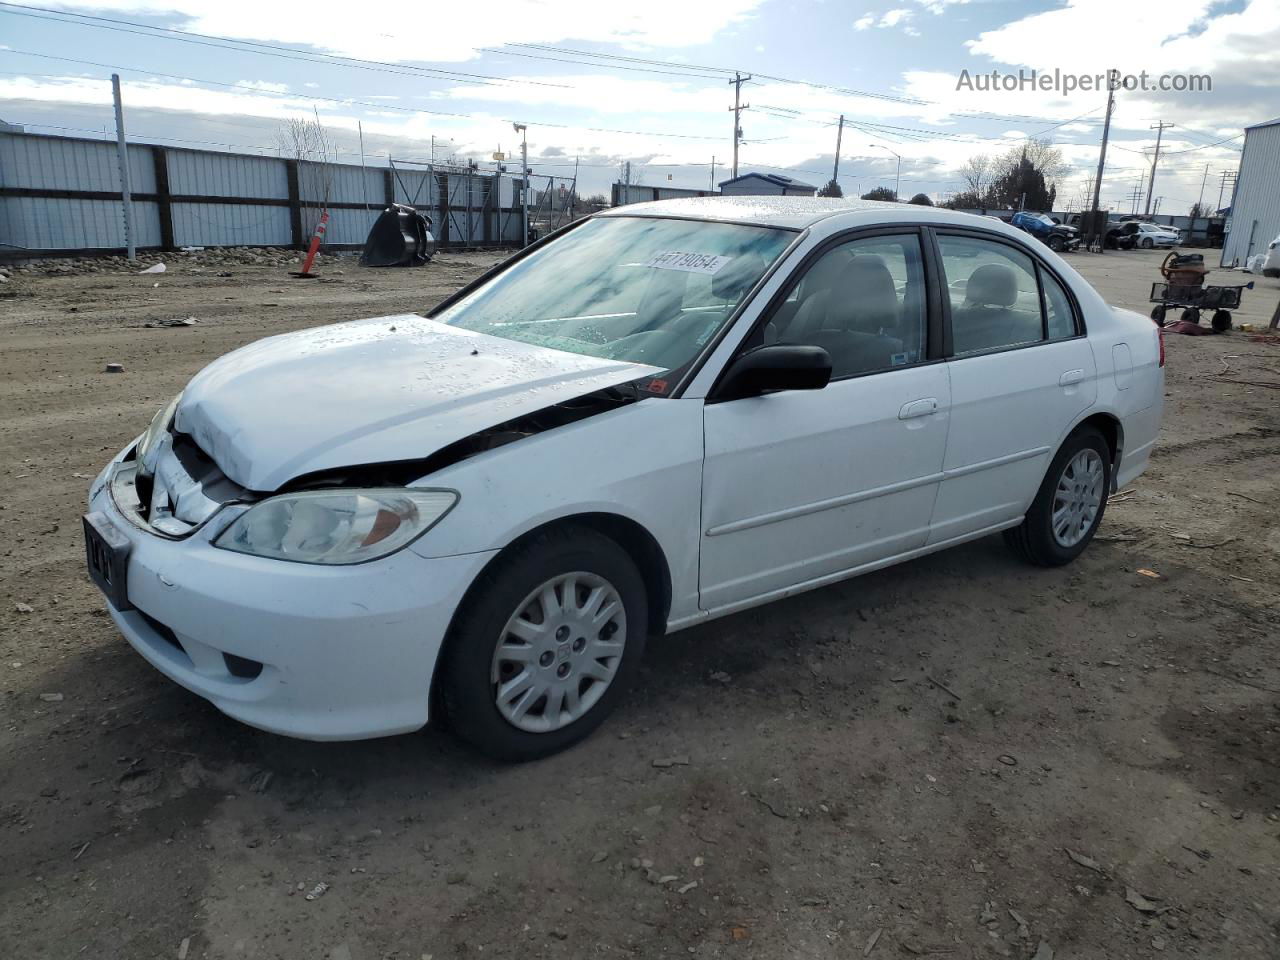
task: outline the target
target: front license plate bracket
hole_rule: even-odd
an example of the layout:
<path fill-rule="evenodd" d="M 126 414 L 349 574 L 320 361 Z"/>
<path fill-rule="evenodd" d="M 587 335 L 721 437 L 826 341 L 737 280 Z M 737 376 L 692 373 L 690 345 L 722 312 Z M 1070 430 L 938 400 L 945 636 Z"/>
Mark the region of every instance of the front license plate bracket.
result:
<path fill-rule="evenodd" d="M 132 546 L 128 538 L 113 525 L 106 515 L 101 512 L 93 512 L 82 517 L 85 540 L 86 565 L 90 578 L 105 595 L 113 607 L 120 611 L 133 609 L 128 599 L 127 576 L 129 554 Z"/>

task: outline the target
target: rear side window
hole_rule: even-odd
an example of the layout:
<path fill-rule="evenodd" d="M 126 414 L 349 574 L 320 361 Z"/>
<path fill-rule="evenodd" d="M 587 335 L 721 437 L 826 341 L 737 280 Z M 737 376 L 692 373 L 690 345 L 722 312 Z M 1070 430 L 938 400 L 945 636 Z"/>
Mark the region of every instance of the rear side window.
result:
<path fill-rule="evenodd" d="M 1051 340 L 1067 339 L 1075 336 L 1078 331 L 1070 300 L 1062 286 L 1055 278 L 1044 269 L 1040 269 L 1040 276 L 1044 297 L 1047 338 Z"/>
<path fill-rule="evenodd" d="M 953 352 L 960 356 L 1039 342 L 1044 339 L 1043 309 L 1035 264 L 1029 256 L 1008 245 L 967 236 L 938 235 L 938 241 L 951 308 Z"/>

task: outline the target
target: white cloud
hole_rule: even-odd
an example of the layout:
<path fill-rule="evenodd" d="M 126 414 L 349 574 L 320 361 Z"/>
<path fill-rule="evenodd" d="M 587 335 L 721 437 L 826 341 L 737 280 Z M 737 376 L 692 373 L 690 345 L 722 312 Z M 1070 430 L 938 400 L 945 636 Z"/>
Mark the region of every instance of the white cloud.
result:
<path fill-rule="evenodd" d="M 892 28 L 911 19 L 914 15 L 913 11 L 903 8 L 892 9 L 884 13 L 877 24 L 877 28 Z"/>
<path fill-rule="evenodd" d="M 257 80 L 240 80 L 236 83 L 241 87 L 249 88 L 266 92 L 283 93 L 287 93 L 289 89 L 287 84 Z"/>
<path fill-rule="evenodd" d="M 932 14 L 937 15 L 944 13 L 947 8 L 951 6 L 968 4 L 971 0 L 914 0 Z"/>
<path fill-rule="evenodd" d="M 855 30 L 862 31 L 868 29 L 874 25 L 876 21 L 875 15 L 868 13 L 856 20 L 853 25 Z"/>
<path fill-rule="evenodd" d="M 368 0 L 354 5 L 344 0 L 315 0 L 301 9 L 289 4 L 244 0 L 113 0 L 105 5 L 124 14 L 180 15 L 188 18 L 181 28 L 222 36 L 301 45 L 350 56 L 399 61 L 462 61 L 472 58 L 479 48 L 512 42 L 553 43 L 568 41 L 662 47 L 694 46 L 709 42 L 724 30 L 749 18 L 764 0 L 704 0 L 693 5 L 682 0 L 648 0 L 640 5 L 599 4 L 596 0 L 492 0 L 481 8 L 449 12 L 438 5 L 385 0 Z M 65 0 L 59 7 L 100 12 L 104 0 Z"/>

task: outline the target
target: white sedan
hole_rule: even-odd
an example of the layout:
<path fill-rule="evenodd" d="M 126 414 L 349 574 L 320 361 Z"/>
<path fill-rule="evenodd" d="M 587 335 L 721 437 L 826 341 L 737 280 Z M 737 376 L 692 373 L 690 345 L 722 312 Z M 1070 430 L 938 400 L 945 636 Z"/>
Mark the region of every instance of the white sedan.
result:
<path fill-rule="evenodd" d="M 266 730 L 309 739 L 353 739 L 413 731 L 441 712 L 458 735 L 495 757 L 529 759 L 561 749 L 587 735 L 615 705 L 635 671 L 647 639 L 998 532 L 1031 563 L 1065 564 L 1087 547 L 1112 492 L 1143 472 L 1158 434 L 1164 360 L 1158 328 L 1142 315 L 1109 307 L 1067 262 L 1013 228 L 979 217 L 914 206 L 838 200 L 746 198 L 682 200 L 622 207 L 578 223 L 518 254 L 426 315 L 392 315 L 264 339 L 206 367 L 96 478 L 84 524 L 89 568 L 120 631 L 149 663 L 234 718 Z"/>
<path fill-rule="evenodd" d="M 1135 243 L 1146 250 L 1156 247 L 1175 247 L 1181 242 L 1181 232 L 1176 228 L 1146 222 L 1138 223 L 1138 229 L 1135 235 Z"/>

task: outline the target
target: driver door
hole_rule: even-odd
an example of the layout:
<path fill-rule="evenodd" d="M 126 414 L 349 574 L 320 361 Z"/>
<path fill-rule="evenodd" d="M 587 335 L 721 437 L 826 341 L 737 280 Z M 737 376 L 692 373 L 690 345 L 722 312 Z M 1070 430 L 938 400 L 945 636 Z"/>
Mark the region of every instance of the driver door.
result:
<path fill-rule="evenodd" d="M 700 568 L 700 604 L 705 610 L 724 611 L 827 582 L 925 546 L 945 453 L 951 397 L 947 365 L 939 361 L 940 343 L 927 332 L 940 330 L 939 305 L 929 294 L 919 233 L 902 229 L 828 244 L 801 268 L 787 295 L 765 315 L 744 349 L 770 342 L 816 344 L 828 349 L 833 361 L 832 380 L 825 389 L 786 391 L 723 402 L 710 397 L 704 409 L 705 450 Z"/>

